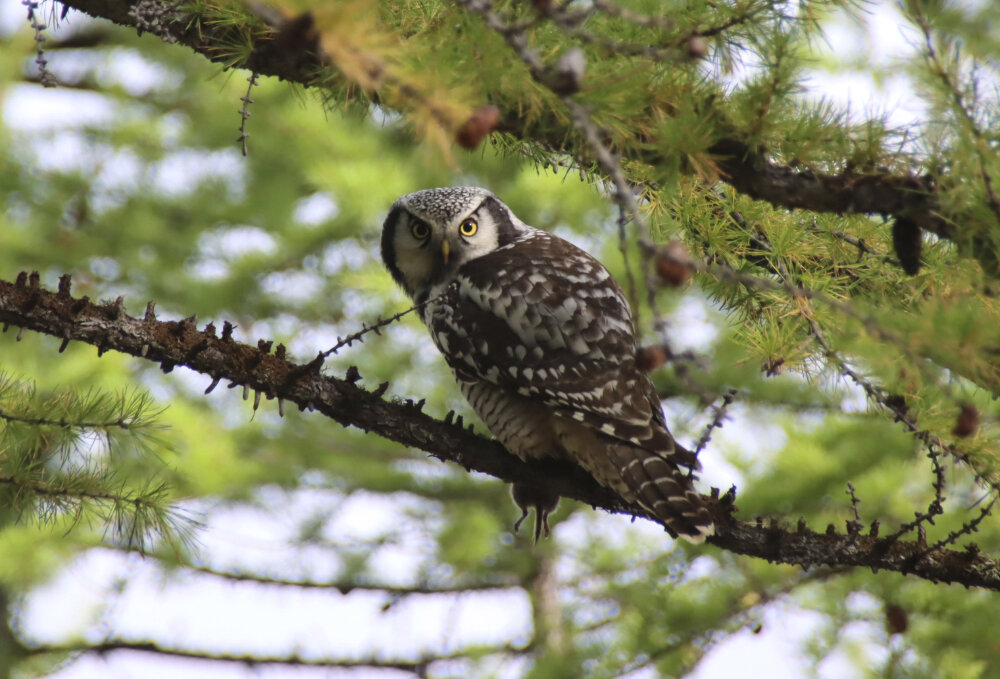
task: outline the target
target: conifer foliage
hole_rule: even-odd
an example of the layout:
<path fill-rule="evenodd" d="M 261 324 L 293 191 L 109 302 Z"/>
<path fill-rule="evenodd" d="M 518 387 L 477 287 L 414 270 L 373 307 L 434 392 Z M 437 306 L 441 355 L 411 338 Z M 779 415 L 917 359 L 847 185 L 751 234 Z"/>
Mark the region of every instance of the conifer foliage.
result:
<path fill-rule="evenodd" d="M 685 676 L 723 656 L 730 638 L 776 633 L 800 651 L 794 664 L 809 677 L 834 660 L 888 676 L 989 677 L 1000 662 L 987 625 L 1000 585 L 1000 530 L 993 515 L 1000 466 L 1000 119 L 1000 5 L 911 0 L 887 7 L 834 0 L 531 0 L 398 0 L 301 3 L 23 0 L 24 26 L 0 34 L 0 324 L 0 678 L 106 664 L 133 669 L 171 657 L 239 668 L 385 671 L 420 676 Z M 671 542 L 640 508 L 625 505 L 569 464 L 523 464 L 486 437 L 376 256 L 379 225 L 393 199 L 410 190 L 459 183 L 487 185 L 529 223 L 571 236 L 608 264 L 631 299 L 645 345 L 638 358 L 660 389 L 674 434 L 701 458 L 718 533 L 700 548 Z M 206 617 L 193 596 L 160 627 L 135 624 L 121 610 L 207 583 L 245 596 L 261 617 L 208 626 L 197 639 L 176 632 Z M 502 484 L 541 473 L 568 499 L 553 517 L 553 539 L 535 547 L 509 531 L 515 518 Z M 38 613 L 44 591 L 97 561 L 112 573 L 93 615 L 58 624 Z M 909 117 L 845 106 L 815 93 L 816 81 L 859 75 L 907 86 Z M 267 608 L 266 591 L 319 614 L 330 634 L 308 635 Z M 886 61 L 875 26 L 891 20 L 906 50 Z M 811 630 L 791 639 L 771 621 L 810 614 Z M 410 645 L 381 630 L 395 626 L 426 633 Z"/>

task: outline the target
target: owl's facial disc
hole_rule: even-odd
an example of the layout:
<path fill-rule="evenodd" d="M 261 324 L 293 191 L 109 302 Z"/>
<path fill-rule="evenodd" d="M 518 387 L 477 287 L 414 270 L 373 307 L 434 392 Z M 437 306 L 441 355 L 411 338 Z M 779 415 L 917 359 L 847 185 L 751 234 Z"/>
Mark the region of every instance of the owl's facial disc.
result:
<path fill-rule="evenodd" d="M 463 265 L 497 249 L 501 245 L 510 243 L 524 226 L 499 200 L 485 190 L 471 187 L 459 187 L 421 191 L 401 197 L 392 208 L 384 224 L 381 244 L 383 260 L 396 281 L 401 284 L 411 298 L 425 298 L 435 287 L 453 280 Z"/>

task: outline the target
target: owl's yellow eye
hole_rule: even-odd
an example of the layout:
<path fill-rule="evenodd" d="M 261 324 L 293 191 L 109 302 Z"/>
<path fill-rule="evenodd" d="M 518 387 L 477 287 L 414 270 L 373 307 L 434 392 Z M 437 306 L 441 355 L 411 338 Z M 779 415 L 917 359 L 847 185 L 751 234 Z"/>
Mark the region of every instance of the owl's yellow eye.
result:
<path fill-rule="evenodd" d="M 469 218 L 462 222 L 459 228 L 460 233 L 462 236 L 469 237 L 475 235 L 478 229 L 478 225 L 475 219 Z"/>
<path fill-rule="evenodd" d="M 414 238 L 418 240 L 425 240 L 430 234 L 430 229 L 428 225 L 423 222 L 416 221 L 411 224 L 411 233 Z"/>

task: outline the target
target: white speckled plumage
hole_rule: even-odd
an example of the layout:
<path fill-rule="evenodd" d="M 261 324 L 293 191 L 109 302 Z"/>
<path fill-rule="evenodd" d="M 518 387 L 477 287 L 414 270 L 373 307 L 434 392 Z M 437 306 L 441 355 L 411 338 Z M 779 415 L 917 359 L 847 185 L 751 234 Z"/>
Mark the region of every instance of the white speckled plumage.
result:
<path fill-rule="evenodd" d="M 598 261 L 569 242 L 523 223 L 491 192 L 473 186 L 425 190 L 403 196 L 392 207 L 383 227 L 382 257 L 394 278 L 417 303 L 426 302 L 420 311 L 434 341 L 452 369 L 466 398 L 496 438 L 512 453 L 524 459 L 552 456 L 570 458 L 628 502 L 638 503 L 657 516 L 671 533 L 699 543 L 714 532 L 711 518 L 681 467 L 696 468 L 697 462 L 689 452 L 677 446 L 666 427 L 654 387 L 636 365 L 636 343 L 630 307 L 618 284 Z M 537 501 L 538 531 L 553 503 Z M 514 497 L 535 495 L 515 492 Z"/>

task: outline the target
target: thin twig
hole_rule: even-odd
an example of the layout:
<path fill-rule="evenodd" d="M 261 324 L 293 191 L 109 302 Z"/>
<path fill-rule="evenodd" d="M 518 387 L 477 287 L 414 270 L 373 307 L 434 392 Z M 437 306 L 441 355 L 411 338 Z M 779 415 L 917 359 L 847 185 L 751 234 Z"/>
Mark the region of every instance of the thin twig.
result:
<path fill-rule="evenodd" d="M 640 316 L 635 279 L 630 262 L 628 251 L 628 243 L 626 227 L 628 220 L 628 215 L 620 204 L 619 207 L 619 216 L 617 221 L 618 231 L 619 249 L 622 255 L 624 268 L 626 272 L 626 278 L 628 298 L 633 310 L 633 322 L 636 327 L 641 327 Z"/>
<path fill-rule="evenodd" d="M 710 442 L 713 430 L 721 427 L 726 416 L 726 412 L 728 408 L 733 402 L 737 393 L 735 389 L 731 389 L 724 394 L 722 403 L 717 406 L 713 406 L 714 412 L 713 418 L 706 428 L 697 442 L 694 452 L 696 456 L 702 452 L 706 445 Z"/>
<path fill-rule="evenodd" d="M 397 598 L 416 595 L 449 595 L 473 592 L 516 589 L 521 586 L 517 583 L 504 584 L 479 582 L 466 584 L 452 584 L 437 586 L 415 584 L 411 585 L 398 585 L 361 582 L 353 579 L 343 579 L 323 581 L 276 578 L 245 572 L 222 571 L 205 566 L 191 566 L 184 566 L 185 570 L 234 582 L 244 582 L 304 589 L 320 589 L 335 590 L 345 595 L 353 591 L 381 592 Z"/>
<path fill-rule="evenodd" d="M 246 94 L 239 99 L 243 102 L 239 111 L 241 118 L 241 123 L 239 129 L 240 135 L 236 141 L 242 145 L 242 154 L 245 158 L 248 154 L 248 148 L 247 141 L 250 135 L 246 130 L 246 123 L 251 114 L 248 106 L 255 102 L 250 96 L 251 92 L 257 81 L 258 74 L 256 71 L 252 71 L 247 79 L 248 83 Z"/>
<path fill-rule="evenodd" d="M 76 643 L 52 645 L 27 646 L 21 651 L 30 657 L 48 654 L 91 654 L 102 655 L 117 651 L 138 651 L 166 656 L 236 663 L 250 667 L 273 665 L 288 667 L 362 668 L 383 669 L 392 669 L 410 672 L 417 676 L 424 676 L 428 665 L 441 661 L 469 659 L 471 649 L 459 649 L 451 653 L 433 654 L 423 654 L 411 659 L 389 659 L 373 656 L 368 658 L 350 659 L 301 657 L 297 652 L 286 655 L 259 655 L 203 651 L 164 646 L 157 643 L 110 638 L 98 643 Z M 530 652 L 532 645 L 516 646 L 508 644 L 485 648 L 476 647 L 477 654 L 488 655 L 522 655 Z"/>
<path fill-rule="evenodd" d="M 928 452 L 927 457 L 931 460 L 934 477 L 932 485 L 934 492 L 934 497 L 930 502 L 926 511 L 916 512 L 912 521 L 905 523 L 895 532 L 887 537 L 890 543 L 895 541 L 915 529 L 921 529 L 924 523 L 934 524 L 934 517 L 943 514 L 943 504 L 945 500 L 943 494 L 945 479 L 943 468 L 940 463 L 940 454 L 934 446 L 928 445 Z"/>
<path fill-rule="evenodd" d="M 381 329 L 399 320 L 404 316 L 414 311 L 416 311 L 439 298 L 435 297 L 424 301 L 409 308 L 395 314 L 385 319 L 379 318 L 375 324 L 369 325 L 363 323 L 362 329 L 343 338 L 338 337 L 337 343 L 331 348 L 319 354 L 324 358 L 336 353 L 345 346 L 350 347 L 352 343 L 356 342 L 363 343 L 363 337 L 369 333 L 374 332 L 379 336 L 381 333 Z"/>
<path fill-rule="evenodd" d="M 993 497 L 989 503 L 981 509 L 978 516 L 965 524 L 957 531 L 953 531 L 949 533 L 948 537 L 930 546 L 925 553 L 929 553 L 935 550 L 945 548 L 955 543 L 961 537 L 965 535 L 970 535 L 978 530 L 980 524 L 991 512 L 998 499 L 997 497 Z"/>
<path fill-rule="evenodd" d="M 850 498 L 851 508 L 854 521 L 860 524 L 861 520 L 859 509 L 860 500 L 858 498 L 854 487 L 851 482 L 847 482 L 847 491 L 846 491 Z"/>
<path fill-rule="evenodd" d="M 129 423 L 123 417 L 113 421 L 99 422 L 56 420 L 40 417 L 30 417 L 22 415 L 13 414 L 0 409 L 0 419 L 9 422 L 17 422 L 33 426 L 50 426 L 68 429 L 121 429 L 127 431 L 133 427 L 135 423 Z"/>
<path fill-rule="evenodd" d="M 36 45 L 36 57 L 34 61 L 38 68 L 39 72 L 39 81 L 45 88 L 52 88 L 57 86 L 58 82 L 54 75 L 47 68 L 48 60 L 45 58 L 44 45 L 46 38 L 43 31 L 48 27 L 44 24 L 40 23 L 35 13 L 41 3 L 34 0 L 22 0 L 22 5 L 27 8 L 27 18 L 34 32 L 33 39 Z"/>

